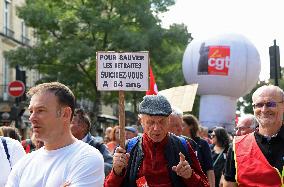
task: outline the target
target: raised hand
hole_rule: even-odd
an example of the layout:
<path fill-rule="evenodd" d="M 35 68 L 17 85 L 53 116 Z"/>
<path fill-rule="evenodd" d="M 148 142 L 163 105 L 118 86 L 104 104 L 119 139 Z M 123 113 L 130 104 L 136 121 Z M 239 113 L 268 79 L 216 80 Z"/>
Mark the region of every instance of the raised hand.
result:
<path fill-rule="evenodd" d="M 177 166 L 173 166 L 172 169 L 172 170 L 176 172 L 177 174 L 178 175 L 186 179 L 190 178 L 192 174 L 192 170 L 189 164 L 185 159 L 185 157 L 180 151 L 179 155 L 180 157 L 180 161 L 178 165 Z"/>
<path fill-rule="evenodd" d="M 117 148 L 116 148 L 113 158 L 113 169 L 115 174 L 117 175 L 121 175 L 123 170 L 123 169 L 127 167 L 129 157 L 129 153 L 126 153 L 126 150 L 120 147 L 119 147 Z"/>

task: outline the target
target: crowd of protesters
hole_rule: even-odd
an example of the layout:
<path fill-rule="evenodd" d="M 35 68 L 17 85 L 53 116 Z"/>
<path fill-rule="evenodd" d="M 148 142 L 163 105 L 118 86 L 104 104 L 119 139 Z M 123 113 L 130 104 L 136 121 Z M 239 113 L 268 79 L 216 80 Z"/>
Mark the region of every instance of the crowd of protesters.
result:
<path fill-rule="evenodd" d="M 121 186 L 154 187 L 197 186 L 216 187 L 223 186 L 227 187 L 236 186 L 283 186 L 284 147 L 284 130 L 283 126 L 284 100 L 283 90 L 276 86 L 262 86 L 255 91 L 252 98 L 254 114 L 246 114 L 239 119 L 234 132 L 229 132 L 218 123 L 213 130 L 203 126 L 193 114 L 184 114 L 180 109 L 170 105 L 166 97 L 159 95 L 149 95 L 144 97 L 139 106 L 139 122 L 143 128 L 139 128 L 135 125 L 125 127 L 125 133 L 126 145 L 120 145 L 119 135 L 120 131 L 120 126 L 107 127 L 102 138 L 103 142 L 99 141 L 91 134 L 92 122 L 86 111 L 81 108 L 75 108 L 75 98 L 71 90 L 63 84 L 56 82 L 39 84 L 29 90 L 30 102 L 29 107 L 32 132 L 29 139 L 23 140 L 18 130 L 11 126 L 0 126 L 0 162 L 1 168 L 0 187 L 51 186 L 65 187 L 70 186 L 117 187 Z"/>

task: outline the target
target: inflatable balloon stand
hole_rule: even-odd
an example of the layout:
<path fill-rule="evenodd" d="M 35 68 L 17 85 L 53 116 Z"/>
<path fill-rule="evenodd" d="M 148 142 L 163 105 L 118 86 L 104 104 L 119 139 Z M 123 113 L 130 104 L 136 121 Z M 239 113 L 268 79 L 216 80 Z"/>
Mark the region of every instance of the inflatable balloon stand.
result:
<path fill-rule="evenodd" d="M 259 54 L 255 46 L 244 36 L 236 34 L 225 34 L 203 40 L 198 40 L 194 39 L 186 48 L 183 58 L 183 72 L 185 79 L 188 84 L 198 83 L 199 84 L 197 92 L 201 97 L 200 104 L 199 119 L 201 124 L 211 129 L 216 126 L 224 126 L 227 130 L 232 131 L 234 124 L 237 99 L 243 96 L 251 91 L 257 83 L 261 67 Z"/>

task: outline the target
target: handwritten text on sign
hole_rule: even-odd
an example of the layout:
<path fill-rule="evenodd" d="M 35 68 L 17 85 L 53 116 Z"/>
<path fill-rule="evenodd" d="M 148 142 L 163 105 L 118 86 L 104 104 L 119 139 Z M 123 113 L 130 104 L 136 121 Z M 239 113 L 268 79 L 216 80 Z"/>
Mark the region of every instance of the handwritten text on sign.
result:
<path fill-rule="evenodd" d="M 148 90 L 148 70 L 149 56 L 148 52 L 130 52 L 126 53 L 104 52 L 97 52 L 97 86 L 98 90 L 114 90 L 137 91 L 144 91 Z"/>

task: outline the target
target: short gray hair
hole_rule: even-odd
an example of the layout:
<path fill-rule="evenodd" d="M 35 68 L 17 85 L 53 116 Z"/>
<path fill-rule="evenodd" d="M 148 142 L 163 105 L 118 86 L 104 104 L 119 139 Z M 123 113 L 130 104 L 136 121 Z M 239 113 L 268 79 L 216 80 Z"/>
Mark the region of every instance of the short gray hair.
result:
<path fill-rule="evenodd" d="M 257 126 L 258 128 L 258 122 L 256 117 L 252 114 L 246 114 L 242 115 L 241 117 L 239 117 L 238 121 L 238 125 L 241 121 L 245 121 L 243 120 L 247 119 L 251 120 L 250 128 L 252 129 L 256 129 Z"/>
<path fill-rule="evenodd" d="M 172 107 L 172 111 L 171 115 L 173 115 L 177 116 L 181 118 L 183 117 L 183 113 L 182 110 L 174 106 Z"/>

